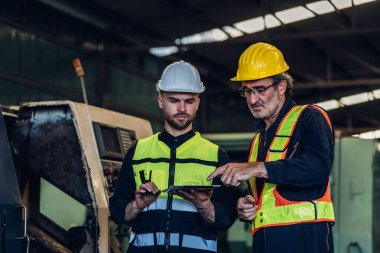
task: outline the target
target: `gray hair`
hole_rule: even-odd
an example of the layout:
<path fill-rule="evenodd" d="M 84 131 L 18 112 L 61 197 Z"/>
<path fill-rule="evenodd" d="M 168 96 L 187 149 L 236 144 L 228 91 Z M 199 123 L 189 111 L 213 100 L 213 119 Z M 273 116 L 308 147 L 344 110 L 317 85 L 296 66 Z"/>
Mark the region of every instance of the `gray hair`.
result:
<path fill-rule="evenodd" d="M 287 86 L 286 91 L 285 93 L 286 97 L 291 97 L 293 94 L 294 85 L 294 81 L 292 77 L 289 73 L 285 72 L 271 77 L 272 78 L 274 82 L 278 83 L 284 80 L 287 82 Z"/>

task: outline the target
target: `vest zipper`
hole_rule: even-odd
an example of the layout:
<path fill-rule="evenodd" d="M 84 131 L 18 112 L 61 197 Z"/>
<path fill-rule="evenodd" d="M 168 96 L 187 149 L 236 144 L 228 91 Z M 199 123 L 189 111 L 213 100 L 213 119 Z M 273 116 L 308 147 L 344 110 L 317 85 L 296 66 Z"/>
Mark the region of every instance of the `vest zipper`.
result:
<path fill-rule="evenodd" d="M 267 251 L 267 243 L 266 232 L 266 228 L 263 228 L 264 242 L 264 253 L 268 252 Z"/>
<path fill-rule="evenodd" d="M 172 207 L 173 195 L 170 191 L 168 194 L 166 212 L 166 220 L 165 239 L 165 251 L 169 253 L 170 241 L 170 219 Z M 176 160 L 176 148 L 172 149 L 171 148 L 170 155 L 169 173 L 168 188 L 174 185 L 175 164 Z"/>
<path fill-rule="evenodd" d="M 267 145 L 266 138 L 267 136 L 266 131 L 263 131 L 264 145 L 264 149 L 265 149 Z"/>
<path fill-rule="evenodd" d="M 329 237 L 330 230 L 329 227 L 329 223 L 326 223 L 327 227 L 327 234 L 326 238 L 327 252 L 330 252 Z"/>
<path fill-rule="evenodd" d="M 257 131 L 260 133 L 260 138 L 258 146 L 258 158 L 260 157 L 265 159 L 266 155 L 265 153 L 266 143 L 267 145 L 266 140 L 266 131 L 260 130 Z M 259 158 L 258 160 L 260 160 Z"/>

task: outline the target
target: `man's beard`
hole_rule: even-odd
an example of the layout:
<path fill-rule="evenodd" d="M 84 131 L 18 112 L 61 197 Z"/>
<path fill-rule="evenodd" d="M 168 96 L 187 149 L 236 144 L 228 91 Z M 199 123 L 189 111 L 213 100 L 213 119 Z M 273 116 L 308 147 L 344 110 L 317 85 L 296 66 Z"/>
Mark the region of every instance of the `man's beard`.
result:
<path fill-rule="evenodd" d="M 182 130 L 187 128 L 192 122 L 194 117 L 191 118 L 190 115 L 189 115 L 185 113 L 179 113 L 172 116 L 168 115 L 169 114 L 164 113 L 165 121 L 173 128 L 177 130 Z M 187 116 L 188 120 L 181 123 L 179 123 L 175 121 L 175 117 L 179 116 L 182 115 Z"/>
<path fill-rule="evenodd" d="M 280 99 L 278 94 L 276 93 L 269 99 L 271 100 L 269 105 L 267 101 L 267 107 L 265 108 L 266 112 L 265 114 L 261 115 L 257 114 L 259 113 L 254 112 L 253 107 L 252 105 L 249 105 L 249 109 L 250 109 L 253 116 L 258 119 L 267 119 L 273 116 L 277 111 L 280 104 Z"/>

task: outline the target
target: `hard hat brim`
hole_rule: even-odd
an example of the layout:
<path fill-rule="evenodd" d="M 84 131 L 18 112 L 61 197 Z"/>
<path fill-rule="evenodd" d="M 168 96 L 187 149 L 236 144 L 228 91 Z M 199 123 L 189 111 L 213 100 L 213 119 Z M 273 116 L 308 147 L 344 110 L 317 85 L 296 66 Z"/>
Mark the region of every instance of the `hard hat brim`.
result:
<path fill-rule="evenodd" d="M 271 77 L 284 73 L 289 70 L 289 68 L 288 66 L 281 71 L 282 72 L 274 73 L 269 74 L 271 75 L 266 75 L 255 77 L 251 77 L 241 78 L 237 76 L 234 77 L 230 79 L 230 81 L 237 82 L 245 81 L 249 81 L 258 80 Z"/>
<path fill-rule="evenodd" d="M 203 92 L 204 92 L 205 88 L 203 87 L 202 89 L 198 91 L 194 91 L 193 89 L 158 89 L 158 91 L 170 92 L 177 93 L 188 93 L 199 94 Z"/>

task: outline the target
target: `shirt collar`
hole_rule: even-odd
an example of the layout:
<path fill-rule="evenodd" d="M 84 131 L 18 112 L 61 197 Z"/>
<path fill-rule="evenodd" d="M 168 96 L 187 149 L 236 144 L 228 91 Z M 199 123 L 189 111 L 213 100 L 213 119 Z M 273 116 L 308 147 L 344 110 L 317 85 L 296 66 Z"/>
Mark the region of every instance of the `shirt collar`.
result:
<path fill-rule="evenodd" d="M 274 123 L 269 127 L 272 128 L 277 128 L 277 127 L 280 123 L 282 119 L 291 108 L 297 104 L 291 99 L 287 97 L 283 105 L 277 118 Z M 265 131 L 266 126 L 264 120 L 260 119 L 260 120 L 256 127 L 256 131 Z"/>
<path fill-rule="evenodd" d="M 166 144 L 168 147 L 173 148 L 179 147 L 181 145 L 188 140 L 195 136 L 195 131 L 193 130 L 188 131 L 188 132 L 178 136 L 173 136 L 170 134 L 164 129 L 158 136 L 158 139 Z"/>

